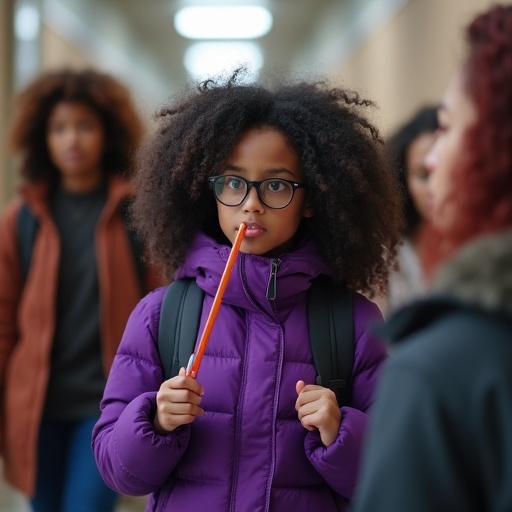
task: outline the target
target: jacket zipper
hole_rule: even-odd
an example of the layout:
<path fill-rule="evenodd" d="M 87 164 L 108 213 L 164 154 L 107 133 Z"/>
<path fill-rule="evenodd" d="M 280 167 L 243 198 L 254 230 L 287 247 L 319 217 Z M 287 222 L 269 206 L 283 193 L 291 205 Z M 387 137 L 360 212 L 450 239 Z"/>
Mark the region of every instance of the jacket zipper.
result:
<path fill-rule="evenodd" d="M 232 480 L 230 498 L 230 504 L 229 511 L 236 511 L 236 492 L 238 484 L 238 473 L 239 469 L 238 464 L 240 436 L 240 426 L 243 407 L 239 406 L 236 415 L 234 451 L 234 464 L 232 474 Z M 247 350 L 248 344 L 246 338 L 242 371 L 240 391 L 238 401 L 239 404 L 243 404 L 243 396 L 245 393 L 245 388 L 247 368 Z"/>
<path fill-rule="evenodd" d="M 268 512 L 270 509 L 271 492 L 276 462 L 276 432 L 277 414 L 281 382 L 282 370 L 284 355 L 284 336 L 282 327 L 280 327 L 280 338 L 278 364 L 276 374 L 276 385 L 274 394 L 273 407 L 272 441 L 271 466 L 267 485 L 266 494 L 265 511 Z"/>
<path fill-rule="evenodd" d="M 279 258 L 273 258 L 271 264 L 271 270 L 268 282 L 266 294 L 267 299 L 271 300 L 275 300 L 277 292 L 277 274 L 281 261 Z"/>
<path fill-rule="evenodd" d="M 273 301 L 272 304 L 272 309 L 274 313 L 273 319 L 280 327 L 280 340 L 278 360 L 278 365 L 276 373 L 276 386 L 274 394 L 273 413 L 274 420 L 272 430 L 272 454 L 271 467 L 268 482 L 266 488 L 265 511 L 268 512 L 270 508 L 270 502 L 273 478 L 275 470 L 276 457 L 275 450 L 277 409 L 278 405 L 283 362 L 284 356 L 284 336 L 283 331 L 275 315 L 275 306 Z M 236 500 L 235 496 L 238 477 L 238 467 L 237 462 L 239 446 L 239 431 L 241 410 L 237 410 L 235 433 L 235 465 L 233 472 L 232 484 L 230 502 L 230 511 L 234 511 L 236 504 Z M 271 266 L 271 271 L 267 288 L 267 298 L 272 301 L 276 298 L 277 287 L 276 286 L 277 274 L 281 261 L 279 258 L 273 258 Z M 245 265 L 244 254 L 240 254 L 240 262 L 239 269 L 240 277 L 243 289 L 246 295 L 252 304 L 264 314 L 269 315 L 253 298 L 248 289 L 245 279 Z M 242 394 L 245 387 L 247 352 L 247 344 L 246 344 L 244 356 L 244 361 L 242 373 L 242 383 L 239 401 L 241 403 Z"/>
<path fill-rule="evenodd" d="M 240 436 L 240 427 L 242 411 L 242 407 L 238 407 L 235 418 L 234 460 L 234 463 L 232 473 L 232 477 L 230 497 L 230 502 L 229 511 L 234 512 L 236 508 L 236 491 L 238 483 L 238 474 L 239 470 L 238 463 Z M 247 365 L 247 351 L 248 345 L 246 336 L 246 341 L 244 350 L 243 361 L 240 390 L 238 400 L 238 404 L 244 403 L 242 399 L 245 392 L 245 385 Z M 242 284 L 245 293 L 247 294 L 246 286 L 244 280 L 244 255 L 239 253 L 239 271 Z"/>

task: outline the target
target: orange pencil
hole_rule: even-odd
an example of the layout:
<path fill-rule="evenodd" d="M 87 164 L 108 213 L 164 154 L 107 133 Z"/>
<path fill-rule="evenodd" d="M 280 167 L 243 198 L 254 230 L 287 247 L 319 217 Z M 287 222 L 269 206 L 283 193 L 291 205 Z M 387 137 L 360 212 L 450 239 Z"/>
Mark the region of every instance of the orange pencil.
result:
<path fill-rule="evenodd" d="M 197 374 L 207 343 L 220 308 L 225 289 L 229 281 L 231 273 L 233 267 L 243 239 L 245 234 L 246 227 L 246 223 L 241 223 L 236 237 L 231 250 L 215 296 L 212 307 L 210 311 L 201 337 L 195 353 L 191 355 L 187 365 L 186 374 L 195 378 Z"/>

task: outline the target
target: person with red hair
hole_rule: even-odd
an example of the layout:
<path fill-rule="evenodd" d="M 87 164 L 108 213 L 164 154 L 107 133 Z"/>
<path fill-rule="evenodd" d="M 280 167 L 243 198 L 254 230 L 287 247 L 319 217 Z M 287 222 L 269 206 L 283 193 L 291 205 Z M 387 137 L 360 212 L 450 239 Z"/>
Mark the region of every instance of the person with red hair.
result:
<path fill-rule="evenodd" d="M 432 264 L 436 269 L 433 287 L 429 297 L 396 313 L 381 330 L 396 347 L 381 379 L 366 447 L 360 484 L 354 503 L 354 512 L 436 511 L 453 510 L 476 511 L 512 511 L 512 5 L 497 5 L 475 18 L 467 28 L 468 55 L 450 82 L 439 110 L 439 130 L 436 141 L 425 159 L 431 178 L 433 220 L 438 230 Z"/>

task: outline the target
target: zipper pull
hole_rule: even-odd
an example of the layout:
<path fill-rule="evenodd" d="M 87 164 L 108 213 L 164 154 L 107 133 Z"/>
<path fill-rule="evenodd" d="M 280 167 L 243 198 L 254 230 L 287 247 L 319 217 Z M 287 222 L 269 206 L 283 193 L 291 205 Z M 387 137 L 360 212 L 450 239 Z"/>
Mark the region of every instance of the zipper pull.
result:
<path fill-rule="evenodd" d="M 274 258 L 272 261 L 271 270 L 267 288 L 266 295 L 267 299 L 271 300 L 275 300 L 277 291 L 277 274 L 281 261 L 279 258 Z"/>

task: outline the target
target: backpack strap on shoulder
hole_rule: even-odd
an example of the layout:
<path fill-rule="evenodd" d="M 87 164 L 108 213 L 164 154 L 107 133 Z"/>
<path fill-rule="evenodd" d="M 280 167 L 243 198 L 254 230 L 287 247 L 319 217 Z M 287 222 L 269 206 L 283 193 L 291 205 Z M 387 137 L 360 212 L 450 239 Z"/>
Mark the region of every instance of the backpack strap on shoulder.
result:
<path fill-rule="evenodd" d="M 197 285 L 194 279 L 180 279 L 170 284 L 163 298 L 160 315 L 158 335 L 158 347 L 165 380 L 177 375 L 181 367 L 186 367 L 188 360 L 194 349 L 196 342 L 203 302 L 204 292 Z"/>
<path fill-rule="evenodd" d="M 25 283 L 30 267 L 33 247 L 39 226 L 39 223 L 37 218 L 25 203 L 23 203 L 17 214 L 16 224 L 17 236 L 20 258 L 22 279 Z"/>
<path fill-rule="evenodd" d="M 354 354 L 354 338 L 352 293 L 349 289 L 337 286 L 330 280 L 323 278 L 314 280 L 309 291 L 308 304 L 309 333 L 313 357 L 317 371 L 317 384 L 329 388 L 335 392 L 339 406 L 345 405 L 350 402 L 351 384 L 351 378 Z"/>

